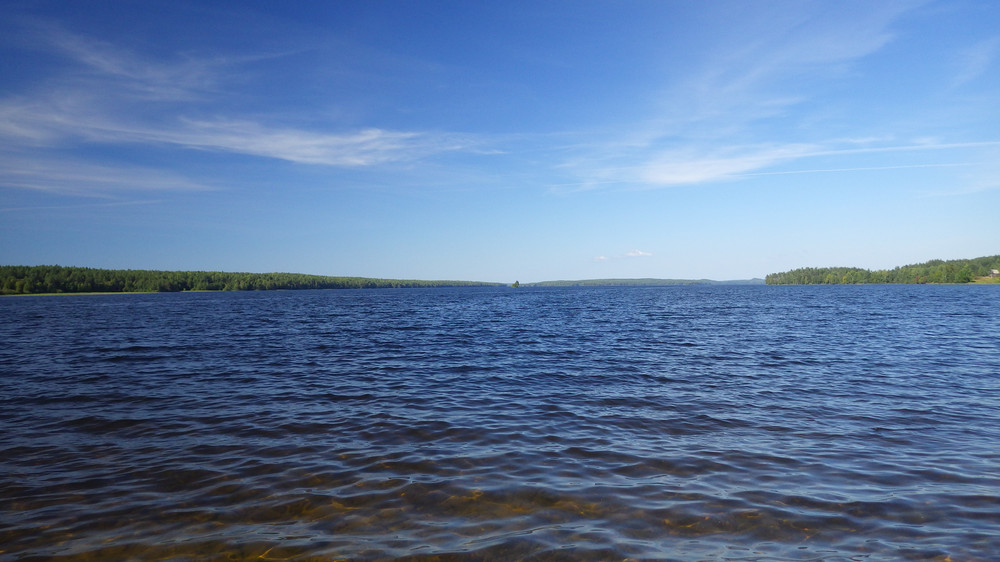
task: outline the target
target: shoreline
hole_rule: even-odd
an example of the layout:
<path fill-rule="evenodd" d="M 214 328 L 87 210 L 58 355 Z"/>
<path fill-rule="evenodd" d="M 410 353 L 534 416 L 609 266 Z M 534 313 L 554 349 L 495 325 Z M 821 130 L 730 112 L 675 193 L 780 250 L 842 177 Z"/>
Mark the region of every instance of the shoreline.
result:
<path fill-rule="evenodd" d="M 201 293 L 249 293 L 272 292 L 283 292 L 303 290 L 328 290 L 333 291 L 345 289 L 325 288 L 327 289 L 276 289 L 254 290 L 200 290 L 166 291 L 72 292 L 37 293 L 18 293 L 0 294 L 0 298 L 9 297 L 75 296 L 125 295 L 174 294 Z M 1000 278 L 983 277 L 966 283 L 858 283 L 846 284 L 842 283 L 824 284 L 820 283 L 778 284 L 768 284 L 764 286 L 840 286 L 849 285 L 860 286 L 864 285 L 881 286 L 895 285 L 928 286 L 942 286 L 946 285 L 957 286 L 990 285 L 1000 285 Z M 649 287 L 642 285 L 616 285 L 616 287 L 635 288 Z M 588 286 L 573 285 L 557 286 L 563 288 L 585 288 Z M 656 285 L 662 287 L 687 286 L 680 284 L 676 285 Z M 383 289 L 379 287 L 366 287 L 361 289 L 370 289 L 374 290 Z M 412 288 L 425 288 L 423 287 L 400 287 L 401 289 Z M 350 290 L 356 288 L 344 288 Z"/>

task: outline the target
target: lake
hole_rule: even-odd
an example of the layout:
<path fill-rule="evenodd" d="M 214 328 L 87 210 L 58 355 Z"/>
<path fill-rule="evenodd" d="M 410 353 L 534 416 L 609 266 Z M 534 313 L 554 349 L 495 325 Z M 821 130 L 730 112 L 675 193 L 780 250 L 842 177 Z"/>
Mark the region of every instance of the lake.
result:
<path fill-rule="evenodd" d="M 667 559 L 677 560 L 987 560 L 1000 550 L 1000 286 L 676 286 L 613 288 L 473 288 L 51 296 L 0 298 L 0 559 L 509 560 Z"/>

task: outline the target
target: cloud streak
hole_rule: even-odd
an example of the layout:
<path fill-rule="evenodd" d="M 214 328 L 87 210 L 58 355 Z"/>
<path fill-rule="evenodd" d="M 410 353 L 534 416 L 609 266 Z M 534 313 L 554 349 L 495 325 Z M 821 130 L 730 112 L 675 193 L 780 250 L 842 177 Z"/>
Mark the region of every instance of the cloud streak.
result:
<path fill-rule="evenodd" d="M 388 131 L 376 128 L 371 128 L 341 133 L 324 133 L 291 128 L 275 128 L 248 121 L 186 121 L 182 129 L 167 134 L 144 131 L 150 140 L 175 144 L 193 148 L 225 151 L 274 158 L 298 163 L 348 167 L 360 167 L 398 161 L 412 160 L 443 152 L 463 150 L 473 143 L 459 135 L 400 131 Z"/>
<path fill-rule="evenodd" d="M 987 40 L 982 41 L 969 48 L 958 57 L 958 71 L 952 83 L 953 88 L 959 87 L 976 79 L 985 73 L 993 65 L 1000 54 L 1000 37 L 994 37 Z"/>
<path fill-rule="evenodd" d="M 114 90 L 105 90 L 102 94 L 152 101 L 190 101 L 202 98 L 207 93 L 216 91 L 223 68 L 231 63 L 225 59 L 204 59 L 185 57 L 178 61 L 165 62 L 145 59 L 109 43 L 90 39 L 51 25 L 35 22 L 33 26 L 46 41 L 38 46 L 64 56 L 78 64 L 77 70 L 69 80 L 81 88 L 114 86 Z"/>
<path fill-rule="evenodd" d="M 888 26 L 910 7 L 905 2 L 871 5 L 855 14 L 832 6 L 793 4 L 784 5 L 781 16 L 777 11 L 762 11 L 750 4 L 731 5 L 732 11 L 723 22 L 726 34 L 732 37 L 703 69 L 667 92 L 668 119 L 676 125 L 709 123 L 726 131 L 781 113 L 789 106 L 800 104 L 808 98 L 806 85 L 826 81 L 845 72 L 849 63 L 878 51 L 893 39 Z M 667 124 L 667 133 L 674 129 Z"/>
<path fill-rule="evenodd" d="M 143 200 L 139 201 L 118 201 L 99 203 L 90 203 L 66 205 L 43 205 L 12 207 L 0 207 L 0 213 L 21 213 L 30 211 L 73 210 L 83 208 L 103 208 L 126 207 L 144 206 L 160 204 L 163 200 Z"/>
<path fill-rule="evenodd" d="M 787 4 L 781 11 L 760 11 L 748 4 L 727 5 L 731 12 L 720 16 L 721 35 L 729 37 L 700 69 L 664 86 L 658 113 L 630 131 L 601 143 L 581 144 L 573 159 L 564 163 L 562 169 L 581 179 L 575 185 L 582 189 L 614 185 L 652 188 L 713 183 L 764 173 L 769 169 L 804 159 L 884 152 L 928 151 L 991 145 L 994 141 L 876 145 L 877 138 L 858 143 L 809 135 L 814 127 L 805 127 L 827 110 L 814 99 L 850 76 L 857 62 L 882 50 L 895 39 L 894 23 L 925 2 L 917 0 L 863 5 L 861 9 L 836 3 Z M 997 41 L 985 41 L 969 50 L 961 79 L 968 80 L 983 73 L 997 55 Z M 802 139 L 791 142 L 778 141 L 787 138 Z"/>
<path fill-rule="evenodd" d="M 61 55 L 74 64 L 73 70 L 51 77 L 33 93 L 0 98 L 0 139 L 10 153 L 30 154 L 85 145 L 154 145 L 255 156 L 302 164 L 349 168 L 361 168 L 397 162 L 410 162 L 453 151 L 474 150 L 478 142 L 473 136 L 432 131 L 401 131 L 372 127 L 348 129 L 320 121 L 311 129 L 281 124 L 277 118 L 234 116 L 225 103 L 235 67 L 255 57 L 239 59 L 186 57 L 176 61 L 160 61 L 142 57 L 108 43 L 97 41 L 51 26 L 35 23 L 34 28 L 44 40 L 38 47 Z M 2 175 L 9 186 L 66 192 L 93 190 L 103 193 L 113 186 L 136 185 L 152 189 L 185 188 L 184 180 L 164 180 L 162 175 L 124 172 L 103 174 L 106 169 L 78 178 L 60 168 L 47 173 L 45 167 L 30 166 L 20 171 L 13 169 L 9 157 Z M 217 107 L 210 118 L 197 116 Z"/>
<path fill-rule="evenodd" d="M 373 128 L 342 132 L 320 132 L 288 127 L 268 126 L 254 121 L 219 119 L 210 121 L 178 117 L 165 124 L 134 118 L 128 121 L 103 107 L 104 103 L 91 103 L 86 94 L 52 95 L 44 100 L 11 99 L 0 101 L 0 136 L 12 146 L 29 146 L 35 148 L 59 147 L 81 142 L 109 144 L 157 144 L 258 156 L 298 163 L 343 167 L 362 167 L 391 162 L 409 161 L 446 152 L 474 149 L 476 142 L 471 136 L 431 132 L 391 131 Z"/>
<path fill-rule="evenodd" d="M 928 152 L 1000 146 L 1000 141 L 965 142 L 959 143 L 920 142 L 904 145 L 874 146 L 855 148 L 836 147 L 840 141 L 828 141 L 818 144 L 794 144 L 779 146 L 744 147 L 740 146 L 705 154 L 700 154 L 689 150 L 672 152 L 660 155 L 659 159 L 634 169 L 638 180 L 654 186 L 669 186 L 712 182 L 752 176 L 885 169 L 898 169 L 928 167 L 953 167 L 973 165 L 967 162 L 866 167 L 853 167 L 764 172 L 757 171 L 777 165 L 810 158 L 867 154 L 906 152 Z"/>
<path fill-rule="evenodd" d="M 601 255 L 594 258 L 593 261 L 600 262 L 622 259 L 640 258 L 653 256 L 652 253 L 637 249 L 633 249 L 622 254 L 611 257 Z"/>
<path fill-rule="evenodd" d="M 703 154 L 690 150 L 669 151 L 659 155 L 653 160 L 638 169 L 638 179 L 647 184 L 664 186 L 703 183 L 731 178 L 747 172 L 767 167 L 782 162 L 802 157 L 803 155 L 815 150 L 815 147 L 806 145 L 790 145 L 786 146 L 751 148 L 735 147 L 721 153 L 713 154 Z"/>
<path fill-rule="evenodd" d="M 0 154 L 0 184 L 10 187 L 66 195 L 100 197 L 114 197 L 119 193 L 140 191 L 149 192 L 202 191 L 215 189 L 209 185 L 191 180 L 180 175 L 156 169 L 131 166 L 107 166 L 72 160 L 42 157 L 25 157 L 21 155 Z"/>

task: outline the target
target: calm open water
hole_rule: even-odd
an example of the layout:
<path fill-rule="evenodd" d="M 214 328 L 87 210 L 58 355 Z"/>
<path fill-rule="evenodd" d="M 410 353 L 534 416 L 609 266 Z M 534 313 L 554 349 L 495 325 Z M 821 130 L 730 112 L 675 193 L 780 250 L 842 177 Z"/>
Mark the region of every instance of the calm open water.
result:
<path fill-rule="evenodd" d="M 753 560 L 989 560 L 1000 554 L 1000 286 L 692 286 L 651 288 L 437 289 L 27 297 L 0 299 L 0 560 L 193 559 L 307 560 L 404 558 L 414 560 L 600 559 Z"/>

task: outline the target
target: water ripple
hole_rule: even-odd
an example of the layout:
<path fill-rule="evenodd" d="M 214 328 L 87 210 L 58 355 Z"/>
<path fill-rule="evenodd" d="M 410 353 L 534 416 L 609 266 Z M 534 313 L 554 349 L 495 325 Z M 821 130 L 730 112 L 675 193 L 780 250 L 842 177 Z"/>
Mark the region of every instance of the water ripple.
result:
<path fill-rule="evenodd" d="M 603 289 L 474 289 L 45 297 L 0 300 L 0 478 L 0 559 L 502 560 L 711 559 L 742 560 L 989 560 L 1000 548 L 1000 339 L 987 323 L 1000 308 L 1000 294 L 991 287 L 690 287 Z"/>

